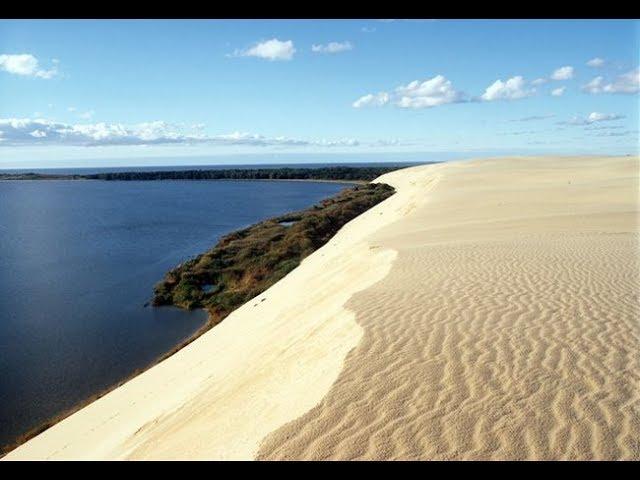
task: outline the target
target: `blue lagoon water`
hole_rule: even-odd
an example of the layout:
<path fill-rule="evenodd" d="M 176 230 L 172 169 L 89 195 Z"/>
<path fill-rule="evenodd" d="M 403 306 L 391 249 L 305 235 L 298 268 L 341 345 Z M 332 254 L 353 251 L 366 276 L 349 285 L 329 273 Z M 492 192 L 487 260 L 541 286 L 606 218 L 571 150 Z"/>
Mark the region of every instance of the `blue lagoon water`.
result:
<path fill-rule="evenodd" d="M 144 306 L 151 298 L 153 286 L 169 268 L 211 247 L 221 235 L 272 216 L 308 207 L 346 187 L 338 184 L 294 182 L 228 181 L 103 182 L 98 181 L 0 181 L 0 446 L 93 395 L 123 380 L 137 370 L 145 367 L 194 333 L 207 319 L 202 311 L 187 312 L 171 307 L 154 308 Z"/>

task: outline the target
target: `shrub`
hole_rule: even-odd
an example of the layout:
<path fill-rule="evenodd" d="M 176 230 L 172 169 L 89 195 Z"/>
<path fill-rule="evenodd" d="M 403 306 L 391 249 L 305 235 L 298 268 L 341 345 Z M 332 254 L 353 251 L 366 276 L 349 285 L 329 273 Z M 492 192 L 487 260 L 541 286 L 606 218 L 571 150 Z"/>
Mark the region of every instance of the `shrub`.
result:
<path fill-rule="evenodd" d="M 247 228 L 225 235 L 212 249 L 182 264 L 168 272 L 163 280 L 154 287 L 153 305 L 174 305 L 186 309 L 207 308 L 215 324 L 247 301 L 263 292 L 298 266 L 304 258 L 325 244 L 344 224 L 393 194 L 395 189 L 385 184 L 367 184 L 345 190 L 304 211 L 290 213 L 264 221 Z M 203 291 L 206 285 L 217 285 L 216 289 L 207 292 Z M 295 221 L 291 226 L 280 225 L 288 221 Z"/>

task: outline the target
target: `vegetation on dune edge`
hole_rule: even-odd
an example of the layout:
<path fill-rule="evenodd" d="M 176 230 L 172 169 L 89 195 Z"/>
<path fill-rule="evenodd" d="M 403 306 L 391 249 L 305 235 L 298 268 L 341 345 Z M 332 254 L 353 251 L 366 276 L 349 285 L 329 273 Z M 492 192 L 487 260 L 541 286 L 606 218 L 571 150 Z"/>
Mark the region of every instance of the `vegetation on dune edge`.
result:
<path fill-rule="evenodd" d="M 217 324 L 234 310 L 263 292 L 298 266 L 303 259 L 328 242 L 343 225 L 395 193 L 394 188 L 383 183 L 360 185 L 346 189 L 306 210 L 290 213 L 263 221 L 247 228 L 226 235 L 210 250 L 170 270 L 154 289 L 153 306 L 172 305 L 187 309 L 204 308 L 210 313 L 209 327 Z"/>

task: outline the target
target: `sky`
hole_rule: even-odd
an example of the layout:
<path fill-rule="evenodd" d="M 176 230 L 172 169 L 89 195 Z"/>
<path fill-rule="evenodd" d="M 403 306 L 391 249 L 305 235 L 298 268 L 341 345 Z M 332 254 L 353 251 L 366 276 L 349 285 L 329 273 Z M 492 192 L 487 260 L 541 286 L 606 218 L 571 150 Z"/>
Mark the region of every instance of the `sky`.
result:
<path fill-rule="evenodd" d="M 430 160 L 445 152 L 512 154 L 639 154 L 640 22 L 633 20 L 368 20 L 10 20 L 0 21 L 0 168 L 133 165 L 162 160 L 163 164 L 211 163 L 237 155 L 254 155 L 269 162 L 279 158 L 316 158 L 320 155 L 364 159 L 407 155 L 413 160 L 428 152 Z"/>

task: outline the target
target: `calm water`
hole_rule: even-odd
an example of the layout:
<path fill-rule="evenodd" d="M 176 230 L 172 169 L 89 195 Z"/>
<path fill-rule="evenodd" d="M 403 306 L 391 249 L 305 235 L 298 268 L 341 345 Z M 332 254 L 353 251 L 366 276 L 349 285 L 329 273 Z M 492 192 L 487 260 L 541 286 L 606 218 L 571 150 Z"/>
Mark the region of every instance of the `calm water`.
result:
<path fill-rule="evenodd" d="M 306 207 L 343 189 L 345 185 L 324 183 L 177 181 L 153 182 L 46 181 L 0 182 L 0 445 L 5 443 L 91 395 L 118 382 L 139 368 L 146 366 L 198 329 L 206 319 L 204 312 L 188 312 L 168 307 L 159 308 L 143 307 L 151 296 L 153 286 L 169 268 L 213 245 L 221 235 L 271 216 Z"/>

